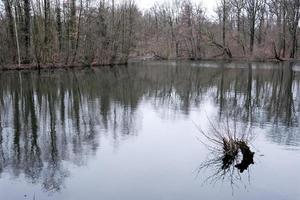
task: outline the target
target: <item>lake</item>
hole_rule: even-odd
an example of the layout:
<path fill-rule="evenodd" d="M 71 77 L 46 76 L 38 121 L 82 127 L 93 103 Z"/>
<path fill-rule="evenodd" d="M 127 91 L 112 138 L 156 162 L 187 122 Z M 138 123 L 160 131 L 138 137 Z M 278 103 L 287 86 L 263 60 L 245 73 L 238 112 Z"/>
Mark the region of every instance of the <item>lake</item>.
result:
<path fill-rule="evenodd" d="M 46 200 L 99 200 L 149 200 L 250 199 L 299 200 L 300 196 L 300 65 L 291 63 L 274 63 L 170 62 L 131 63 L 126 67 L 103 68 L 45 71 L 0 72 L 0 199 L 13 200 L 27 199 Z M 222 160 L 215 159 L 214 143 L 206 138 L 213 130 L 223 132 L 229 130 L 237 134 L 249 135 L 249 147 L 254 154 L 253 163 L 249 164 L 240 172 L 232 162 L 225 168 Z M 241 154 L 235 163 L 243 162 Z"/>

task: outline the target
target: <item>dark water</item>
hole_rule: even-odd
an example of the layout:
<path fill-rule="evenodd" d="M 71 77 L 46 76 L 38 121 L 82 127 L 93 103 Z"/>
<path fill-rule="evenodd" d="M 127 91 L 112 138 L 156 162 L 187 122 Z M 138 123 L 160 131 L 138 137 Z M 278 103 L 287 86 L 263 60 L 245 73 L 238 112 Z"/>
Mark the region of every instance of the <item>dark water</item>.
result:
<path fill-rule="evenodd" d="M 46 72 L 9 72 L 0 74 L 0 199 L 11 200 L 30 199 L 79 200 L 83 199 L 130 200 L 149 200 L 249 199 L 275 199 L 300 200 L 300 194 L 300 67 L 293 64 L 273 64 L 237 63 L 233 64 L 211 63 L 158 63 L 132 64 L 127 67 Z M 241 173 L 233 167 L 225 173 L 217 174 L 218 165 L 209 165 L 205 170 L 198 170 L 208 160 L 212 152 L 203 142 L 204 137 L 199 130 L 208 129 L 212 125 L 229 124 L 238 132 L 250 131 L 252 136 L 250 147 L 254 153 L 254 163 Z"/>

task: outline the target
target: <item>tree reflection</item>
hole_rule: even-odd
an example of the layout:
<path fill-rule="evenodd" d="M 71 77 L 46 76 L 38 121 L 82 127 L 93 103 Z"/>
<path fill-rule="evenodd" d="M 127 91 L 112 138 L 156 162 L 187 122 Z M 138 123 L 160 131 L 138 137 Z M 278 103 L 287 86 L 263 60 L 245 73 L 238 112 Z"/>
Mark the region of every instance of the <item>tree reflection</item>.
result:
<path fill-rule="evenodd" d="M 227 114 L 231 117 L 253 125 L 265 126 L 267 124 L 271 124 L 273 128 L 270 134 L 281 137 L 278 132 L 285 135 L 290 133 L 283 131 L 278 131 L 284 127 L 289 127 L 290 132 L 295 131 L 299 121 L 299 105 L 300 95 L 298 87 L 299 79 L 299 75 L 293 71 L 293 63 L 283 63 L 267 68 L 260 67 L 255 66 L 255 70 L 253 70 L 253 64 L 249 63 L 247 68 L 229 69 L 225 71 L 225 79 L 222 87 L 224 99 L 223 104 L 219 106 L 222 120 Z M 276 143 L 276 139 L 271 137 L 272 140 Z M 285 143 L 287 144 L 291 144 L 290 140 Z M 277 132 L 273 130 L 277 128 Z M 298 146 L 300 141 L 298 140 Z"/>
<path fill-rule="evenodd" d="M 107 137 L 117 148 L 123 140 L 138 134 L 138 124 L 141 120 L 138 112 L 141 102 L 150 102 L 156 111 L 160 112 L 162 116 L 174 118 L 179 114 L 188 116 L 193 108 L 201 108 L 203 102 L 209 101 L 215 105 L 219 112 L 219 120 L 223 120 L 227 117 L 231 120 L 246 124 L 264 126 L 271 123 L 272 127 L 267 137 L 274 142 L 287 145 L 300 145 L 300 139 L 297 129 L 299 120 L 300 100 L 299 73 L 293 71 L 293 63 L 275 64 L 268 68 L 251 63 L 245 65 L 223 64 L 216 68 L 194 67 L 183 62 L 175 65 L 167 63 L 139 66 L 133 64 L 128 67 L 93 69 L 86 69 L 79 71 L 58 71 L 54 73 L 47 71 L 40 74 L 34 72 L 6 73 L 0 75 L 0 173 L 7 172 L 14 176 L 24 175 L 32 182 L 40 182 L 46 191 L 58 191 L 63 187 L 65 178 L 69 176 L 65 163 L 70 162 L 76 165 L 84 165 L 90 157 L 94 155 L 100 144 L 100 136 Z"/>
<path fill-rule="evenodd" d="M 6 77 L 1 77 L 0 106 L 1 111 L 0 118 L 0 173 L 7 172 L 15 176 L 24 175 L 31 183 L 40 183 L 46 191 L 58 191 L 63 188 L 65 180 L 70 174 L 64 162 L 71 162 L 76 165 L 84 165 L 89 157 L 94 155 L 99 145 L 99 133 L 111 133 L 114 128 L 114 135 L 108 136 L 115 142 L 136 134 L 136 110 L 140 95 L 133 93 L 130 89 L 139 85 L 133 80 L 127 83 L 129 76 L 122 80 L 114 80 L 122 83 L 117 87 L 128 87 L 127 91 L 122 91 L 122 95 L 109 84 L 110 79 L 106 79 L 105 75 L 99 79 L 98 74 L 87 77 L 84 71 L 78 74 L 70 73 L 57 75 L 46 72 L 40 75 L 26 72 L 20 74 L 8 73 Z M 81 82 L 77 76 L 87 78 Z M 96 80 L 102 81 L 107 84 L 100 84 Z M 4 121 L 6 125 L 2 126 Z M 111 72 L 107 73 L 112 76 Z"/>

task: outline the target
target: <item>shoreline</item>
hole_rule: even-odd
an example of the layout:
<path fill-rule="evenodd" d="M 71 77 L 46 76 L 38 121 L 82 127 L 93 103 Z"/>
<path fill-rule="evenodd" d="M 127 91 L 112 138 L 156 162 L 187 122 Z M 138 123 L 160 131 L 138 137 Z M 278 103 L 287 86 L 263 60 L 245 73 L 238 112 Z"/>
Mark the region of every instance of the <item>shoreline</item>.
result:
<path fill-rule="evenodd" d="M 135 58 L 131 60 L 138 61 L 213 61 L 220 62 L 218 61 L 227 62 L 234 62 L 238 61 L 251 62 L 300 62 L 300 59 L 295 59 L 285 58 L 279 59 L 281 60 L 274 58 L 246 58 L 242 57 L 226 58 L 203 58 L 199 59 L 189 58 L 169 58 L 171 59 L 160 57 L 160 59 L 150 58 L 146 57 L 146 58 L 141 57 L 139 58 Z"/>
<path fill-rule="evenodd" d="M 94 64 L 90 65 L 80 64 L 67 65 L 59 63 L 45 64 L 41 64 L 40 67 L 36 64 L 21 64 L 20 66 L 17 64 L 12 64 L 0 65 L 0 72 L 11 71 L 22 71 L 29 70 L 33 71 L 62 69 L 88 68 L 110 67 L 119 66 L 126 66 L 130 63 L 148 62 L 171 61 L 179 62 L 181 61 L 202 62 L 229 62 L 227 63 L 234 62 L 256 62 L 261 63 L 274 62 L 278 63 L 289 62 L 300 62 L 300 59 L 290 59 L 280 60 L 273 58 L 258 59 L 252 58 L 243 58 L 221 59 L 212 58 L 194 59 L 183 59 L 179 58 L 175 59 L 152 59 L 134 58 L 129 61 L 130 62 L 125 63 L 105 64 Z"/>
<path fill-rule="evenodd" d="M 3 71 L 23 71 L 27 70 L 36 71 L 54 69 L 66 69 L 85 68 L 105 67 L 122 66 L 126 66 L 129 64 L 127 63 L 106 64 L 91 64 L 93 65 L 77 64 L 67 65 L 59 63 L 54 63 L 50 64 L 40 64 L 40 66 L 39 66 L 36 64 L 22 64 L 19 66 L 18 64 L 14 64 L 0 65 L 0 72 Z"/>

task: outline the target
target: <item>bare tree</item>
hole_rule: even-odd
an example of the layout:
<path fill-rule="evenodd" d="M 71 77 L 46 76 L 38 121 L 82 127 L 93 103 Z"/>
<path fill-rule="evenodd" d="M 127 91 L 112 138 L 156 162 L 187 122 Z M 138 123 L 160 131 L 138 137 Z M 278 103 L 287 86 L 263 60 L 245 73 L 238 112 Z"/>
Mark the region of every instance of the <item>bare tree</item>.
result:
<path fill-rule="evenodd" d="M 300 0 L 287 0 L 287 16 L 289 29 L 291 40 L 290 58 L 295 58 L 295 57 L 297 50 L 297 32 L 299 24 L 300 14 Z"/>
<path fill-rule="evenodd" d="M 248 0 L 246 3 L 246 9 L 248 17 L 249 22 L 249 26 L 250 42 L 249 41 L 251 56 L 253 53 L 254 48 L 255 32 L 256 24 L 258 17 L 258 15 L 262 5 L 263 5 L 263 0 Z"/>
<path fill-rule="evenodd" d="M 17 23 L 17 19 L 18 15 L 17 10 L 16 0 L 12 3 L 14 3 L 15 16 L 13 18 L 14 24 L 14 28 L 16 43 L 17 51 L 18 61 L 18 65 L 20 68 L 21 63 L 20 48 L 19 41 L 18 28 Z"/>
<path fill-rule="evenodd" d="M 260 59 L 274 58 L 278 60 L 284 60 L 289 52 L 290 59 L 295 59 L 299 56 L 298 51 L 298 44 L 300 12 L 300 0 L 219 0 L 219 5 L 217 11 L 218 21 L 206 15 L 205 10 L 201 4 L 194 4 L 187 0 L 173 0 L 169 2 L 157 3 L 150 9 L 142 12 L 136 5 L 134 0 L 117 1 L 113 0 L 54 0 L 1 0 L 0 4 L 4 9 L 0 11 L 0 29 L 1 51 L 0 64 L 17 66 L 22 63 L 26 66 L 47 65 L 51 64 L 60 66 L 71 65 L 97 65 L 126 63 L 134 56 L 152 56 L 158 59 L 183 59 L 222 58 L 231 59 L 232 57 Z"/>
<path fill-rule="evenodd" d="M 12 2 L 11 0 L 2 0 L 5 6 L 5 14 L 8 21 L 8 28 L 9 38 L 8 43 L 11 45 L 12 49 L 16 48 L 15 30 L 13 11 Z M 12 51 L 11 49 L 10 54 L 12 54 L 13 59 L 12 59 L 14 63 L 16 57 L 13 50 Z"/>
<path fill-rule="evenodd" d="M 24 37 L 25 49 L 25 58 L 23 62 L 23 63 L 28 64 L 30 63 L 30 43 L 31 45 L 30 36 L 30 28 L 31 30 L 30 20 L 31 16 L 30 11 L 30 1 L 28 0 L 24 0 L 24 15 L 25 19 L 24 29 L 24 33 L 25 39 Z"/>
<path fill-rule="evenodd" d="M 230 5 L 235 13 L 236 13 L 236 22 L 238 34 L 241 30 L 241 18 L 242 12 L 245 7 L 245 0 L 230 0 Z"/>
<path fill-rule="evenodd" d="M 56 16 L 56 26 L 58 37 L 58 44 L 60 52 L 62 49 L 63 36 L 62 29 L 62 24 L 61 11 L 61 7 L 60 0 L 56 0 L 55 8 Z"/>

